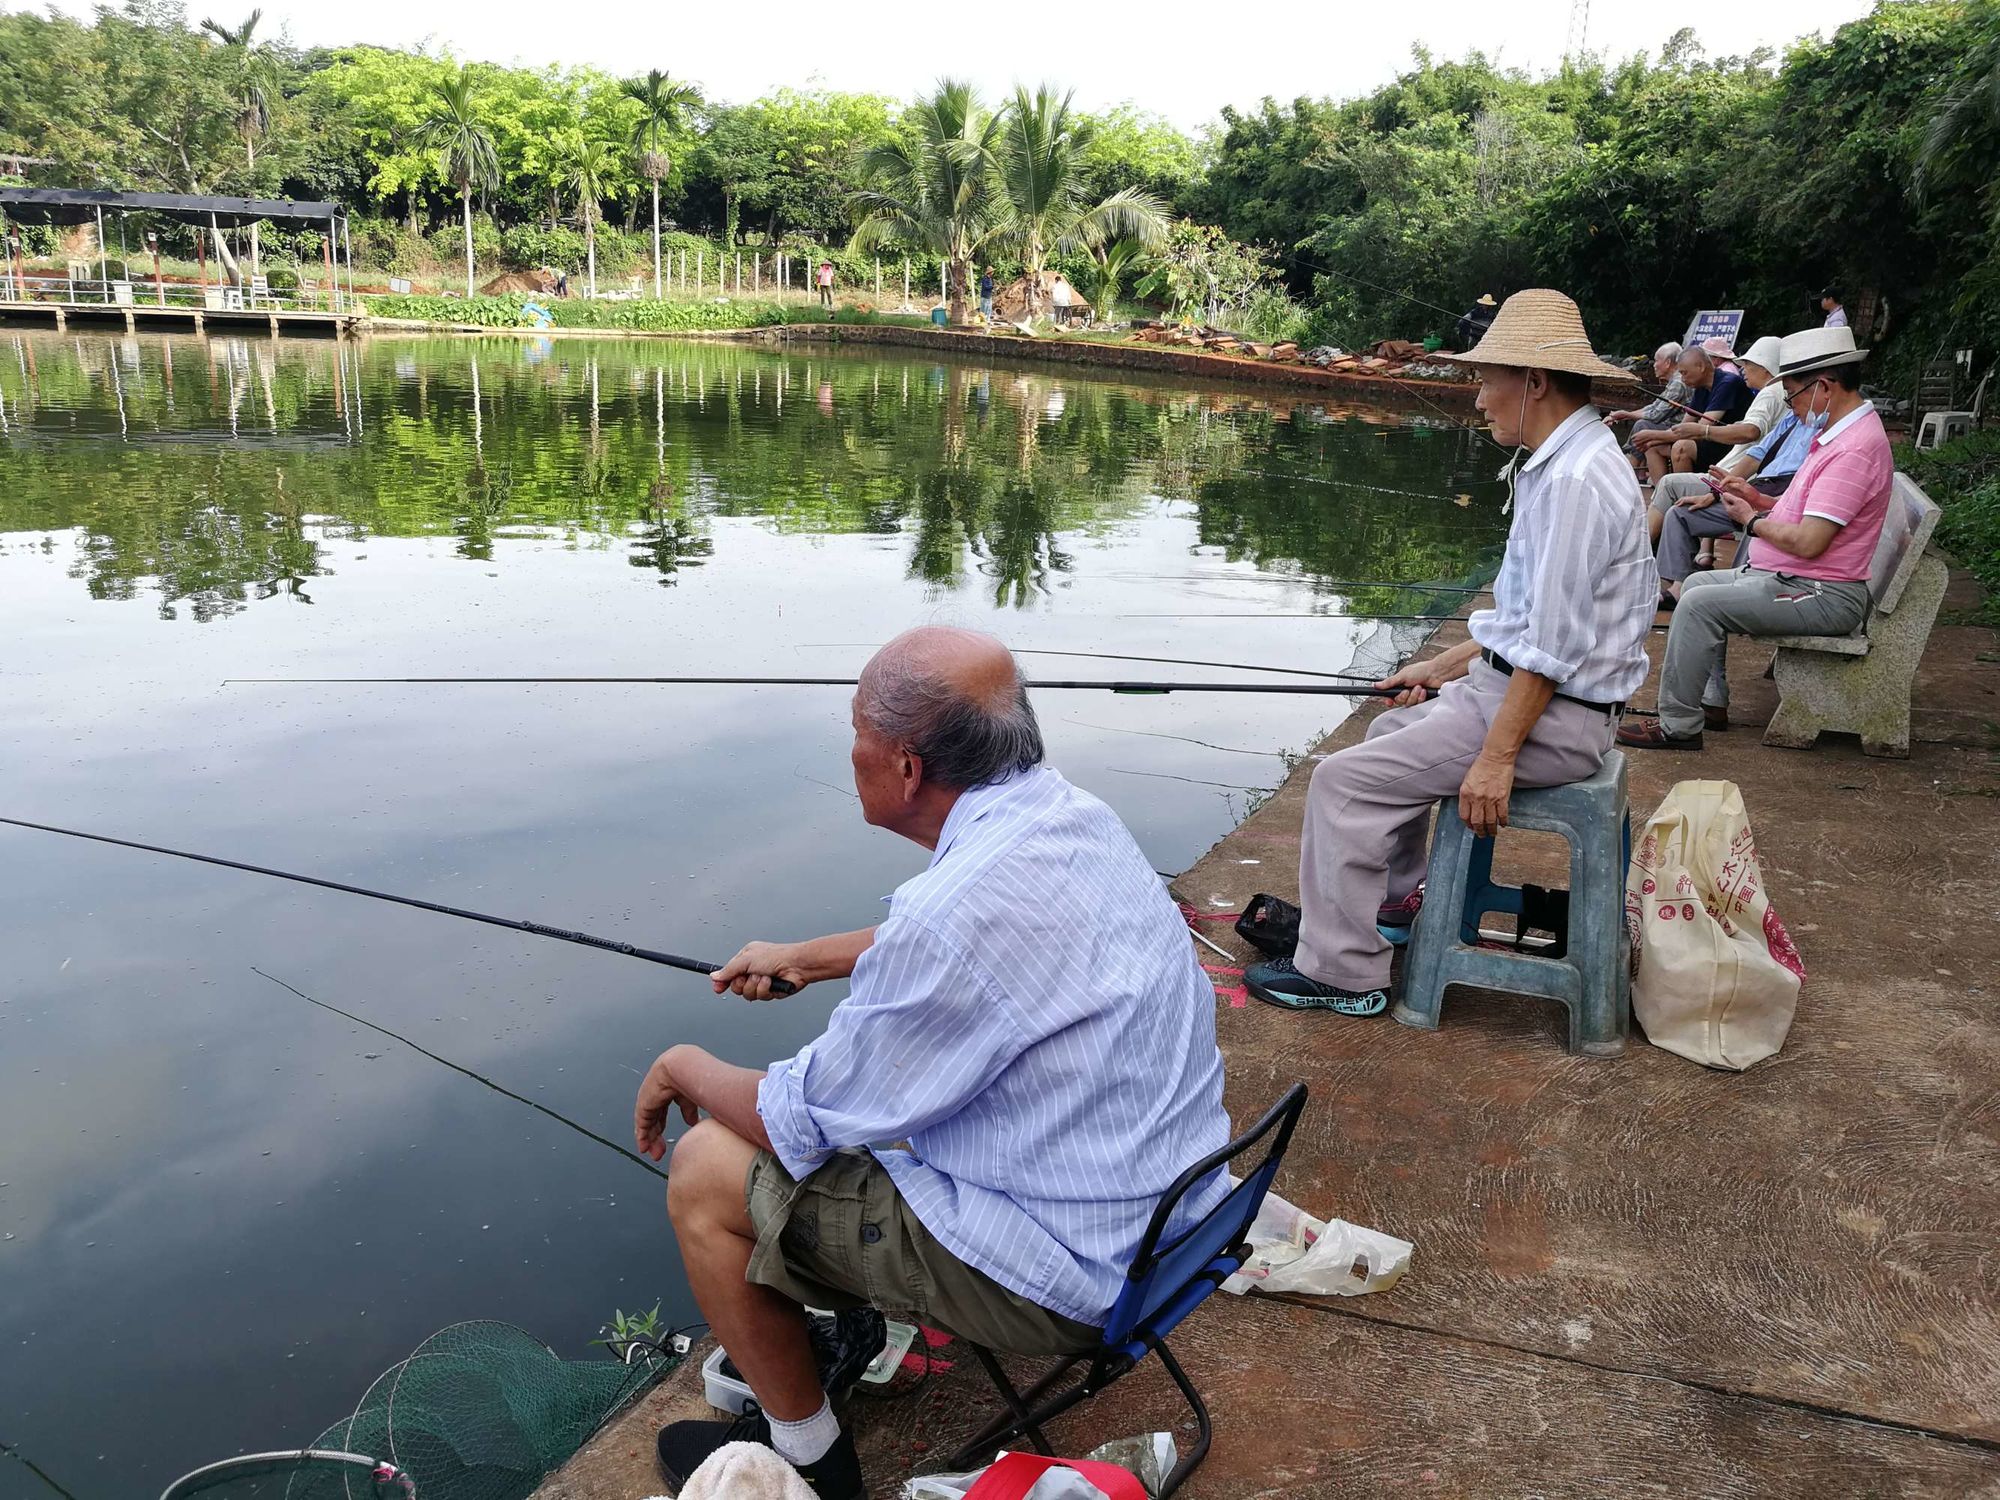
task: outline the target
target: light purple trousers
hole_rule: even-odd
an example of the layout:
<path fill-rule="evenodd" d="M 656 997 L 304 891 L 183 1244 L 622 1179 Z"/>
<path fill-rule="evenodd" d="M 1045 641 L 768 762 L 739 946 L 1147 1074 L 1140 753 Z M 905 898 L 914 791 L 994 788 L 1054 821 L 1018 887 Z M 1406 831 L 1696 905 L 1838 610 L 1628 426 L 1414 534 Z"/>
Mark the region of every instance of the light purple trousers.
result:
<path fill-rule="evenodd" d="M 1439 798 L 1456 795 L 1503 700 L 1510 678 L 1475 659 L 1467 676 L 1448 683 L 1440 694 L 1419 705 L 1384 712 L 1371 723 L 1363 742 L 1327 757 L 1312 774 L 1304 822 L 1300 870 L 1302 923 L 1295 963 L 1309 978 L 1362 992 L 1388 986 L 1393 950 L 1376 929 L 1376 910 L 1387 899 L 1403 899 L 1424 879 L 1431 809 Z M 1570 783 L 1594 775 L 1615 738 L 1615 716 L 1557 697 L 1540 716 L 1517 757 L 1515 786 L 1528 789 Z"/>

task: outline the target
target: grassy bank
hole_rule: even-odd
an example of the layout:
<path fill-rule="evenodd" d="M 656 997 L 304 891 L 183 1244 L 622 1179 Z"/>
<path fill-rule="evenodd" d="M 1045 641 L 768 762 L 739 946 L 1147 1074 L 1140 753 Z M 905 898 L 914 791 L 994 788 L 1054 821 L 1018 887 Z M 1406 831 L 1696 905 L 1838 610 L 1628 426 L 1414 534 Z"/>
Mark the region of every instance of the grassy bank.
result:
<path fill-rule="evenodd" d="M 371 295 L 364 299 L 372 315 L 390 319 L 509 328 L 524 327 L 523 305 L 531 301 L 548 312 L 556 327 L 571 329 L 601 329 L 607 332 L 674 332 L 743 329 L 802 323 L 929 325 L 923 317 L 883 314 L 845 306 L 829 314 L 818 307 L 751 298 L 597 300 L 548 298 L 524 295 L 493 295 L 468 298 L 415 295 Z"/>
<path fill-rule="evenodd" d="M 1988 590 L 1982 616 L 1985 623 L 2000 623 L 2000 430 L 1977 432 L 1922 454 L 1903 447 L 1898 452 L 1898 467 L 1908 473 L 1939 504 L 1943 513 L 1936 535 L 1937 541 Z"/>

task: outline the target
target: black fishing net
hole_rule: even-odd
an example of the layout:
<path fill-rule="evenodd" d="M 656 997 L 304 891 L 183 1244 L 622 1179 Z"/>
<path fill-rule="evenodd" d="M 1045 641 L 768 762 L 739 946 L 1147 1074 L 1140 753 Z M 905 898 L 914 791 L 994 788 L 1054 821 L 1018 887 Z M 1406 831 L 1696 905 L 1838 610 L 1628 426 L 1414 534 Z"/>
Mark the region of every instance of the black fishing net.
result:
<path fill-rule="evenodd" d="M 676 1354 L 643 1348 L 630 1363 L 564 1360 L 523 1330 L 501 1322 L 479 1321 L 453 1325 L 435 1334 L 372 1383 L 351 1415 L 332 1425 L 305 1451 L 215 1464 L 180 1481 L 162 1500 L 512 1500 L 525 1500 L 548 1474 L 561 1466 L 608 1418 L 680 1361 Z"/>

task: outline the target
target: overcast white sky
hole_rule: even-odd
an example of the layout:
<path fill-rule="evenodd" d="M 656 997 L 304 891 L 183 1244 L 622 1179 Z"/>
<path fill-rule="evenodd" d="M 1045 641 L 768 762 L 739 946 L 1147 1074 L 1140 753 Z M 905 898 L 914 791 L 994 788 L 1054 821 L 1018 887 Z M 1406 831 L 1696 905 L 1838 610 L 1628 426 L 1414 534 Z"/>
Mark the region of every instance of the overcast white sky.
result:
<path fill-rule="evenodd" d="M 1504 63 L 1543 72 L 1560 63 L 1571 19 L 1571 0 L 1426 0 L 1258 4 L 1235 0 L 1130 0 L 1126 3 L 919 5 L 870 0 L 839 6 L 796 0 L 698 0 L 694 3 L 638 4 L 580 0 L 263 0 L 267 27 L 280 26 L 301 46 L 362 42 L 410 47 L 426 44 L 485 62 L 590 64 L 621 74 L 657 67 L 700 84 L 710 97 L 743 102 L 780 85 L 819 80 L 829 87 L 907 97 L 940 74 L 969 76 L 991 97 L 1022 81 L 1051 80 L 1076 89 L 1085 108 L 1130 101 L 1191 130 L 1213 119 L 1225 103 L 1250 106 L 1267 93 L 1284 102 L 1301 94 L 1348 97 L 1388 81 L 1418 43 L 1449 59 L 1476 47 Z M 1827 31 L 1870 10 L 1869 0 L 1826 0 L 1812 7 L 1757 5 L 1696 29 L 1712 54 L 1741 53 L 1763 44 L 1782 50 L 1808 22 Z M 1656 50 L 1686 17 L 1674 8 L 1596 1 L 1588 18 L 1588 46 L 1617 57 Z M 190 17 L 238 20 L 256 0 L 187 0 Z M 87 15 L 85 0 L 66 0 L 63 9 Z"/>

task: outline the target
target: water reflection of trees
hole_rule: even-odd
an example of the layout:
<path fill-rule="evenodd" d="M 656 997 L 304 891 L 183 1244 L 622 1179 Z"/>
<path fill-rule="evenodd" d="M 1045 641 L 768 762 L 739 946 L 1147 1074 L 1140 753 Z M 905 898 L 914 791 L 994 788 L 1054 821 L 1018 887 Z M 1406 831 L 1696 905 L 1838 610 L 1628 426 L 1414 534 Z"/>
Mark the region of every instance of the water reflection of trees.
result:
<path fill-rule="evenodd" d="M 0 402 L 13 479 L 0 499 L 0 531 L 78 531 L 77 573 L 98 598 L 158 591 L 164 613 L 215 619 L 264 596 L 302 599 L 331 545 L 380 537 L 451 537 L 463 558 L 504 561 L 510 539 L 622 552 L 664 586 L 714 554 L 713 518 L 753 518 L 782 532 L 902 536 L 909 576 L 946 591 L 977 577 L 996 605 L 1026 606 L 1071 572 L 1076 540 L 1107 537 L 1162 501 L 1192 510 L 1200 543 L 1233 560 L 1321 579 L 1461 577 L 1478 568 L 1501 534 L 1491 504 L 1454 506 L 1457 494 L 1492 495 L 1491 464 L 1463 431 L 1390 429 L 1293 401 L 823 352 L 807 355 L 722 346 L 559 343 L 540 351 L 510 339 L 239 347 L 243 341 L 61 340 L 26 334 L 0 346 Z"/>

